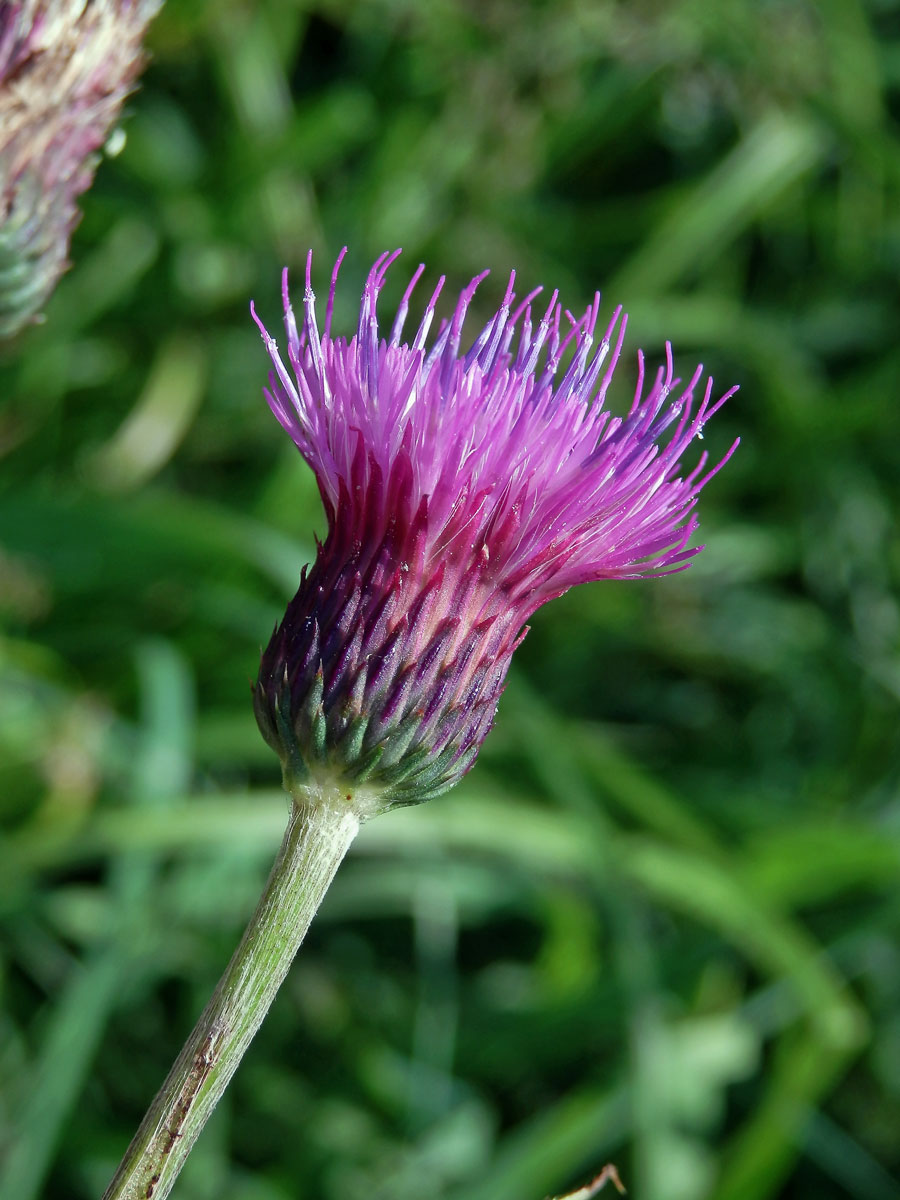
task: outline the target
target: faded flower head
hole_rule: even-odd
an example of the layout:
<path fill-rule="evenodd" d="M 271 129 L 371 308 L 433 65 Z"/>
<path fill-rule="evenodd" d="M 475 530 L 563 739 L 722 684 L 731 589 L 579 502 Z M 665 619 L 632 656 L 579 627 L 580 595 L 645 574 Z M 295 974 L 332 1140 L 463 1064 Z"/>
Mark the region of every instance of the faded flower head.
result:
<path fill-rule="evenodd" d="M 47 299 L 67 263 L 69 240 L 78 217 L 76 199 L 92 183 L 98 149 L 103 145 L 142 64 L 140 43 L 146 26 L 162 0 L 0 0 L 0 337 L 16 333 Z"/>
<path fill-rule="evenodd" d="M 287 788 L 339 786 L 362 814 L 430 798 L 449 788 L 470 768 L 492 723 L 513 652 L 525 634 L 524 622 L 539 606 L 579 582 L 652 576 L 682 570 L 701 547 L 689 547 L 698 493 L 735 449 L 710 468 L 704 451 L 686 473 L 679 460 L 732 392 L 713 402 L 711 378 L 701 387 L 701 366 L 684 386 L 674 377 L 671 350 L 647 389 L 642 355 L 634 400 L 626 417 L 612 416 L 603 405 L 622 346 L 626 321 L 618 307 L 598 344 L 594 339 L 600 295 L 579 319 L 560 307 L 557 293 L 537 307 L 538 288 L 516 304 L 512 275 L 500 308 L 462 351 L 465 315 L 483 275 L 473 280 L 429 342 L 442 276 L 410 341 L 402 341 L 409 304 L 424 267 L 414 273 L 387 336 L 378 329 L 377 299 L 398 252 L 378 258 L 365 283 L 355 337 L 333 337 L 330 324 L 341 255 L 334 268 L 323 330 L 318 331 L 309 255 L 300 328 L 292 310 L 285 271 L 283 293 L 286 346 L 283 356 L 252 309 L 274 366 L 265 398 L 315 473 L 328 521 L 327 537 L 262 658 L 254 705 L 262 734 L 281 757 Z"/>

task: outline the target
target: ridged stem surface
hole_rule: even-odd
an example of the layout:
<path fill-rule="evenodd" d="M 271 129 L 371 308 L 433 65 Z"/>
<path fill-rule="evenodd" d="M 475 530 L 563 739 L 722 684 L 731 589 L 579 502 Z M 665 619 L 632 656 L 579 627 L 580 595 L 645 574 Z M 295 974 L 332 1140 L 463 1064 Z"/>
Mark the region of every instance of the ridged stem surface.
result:
<path fill-rule="evenodd" d="M 342 795 L 316 794 L 314 805 L 301 795 L 295 798 L 283 843 L 256 910 L 231 961 L 140 1126 L 102 1200 L 165 1200 L 195 1141 L 215 1107 L 270 1006 L 335 873 L 359 827 L 359 819 Z"/>

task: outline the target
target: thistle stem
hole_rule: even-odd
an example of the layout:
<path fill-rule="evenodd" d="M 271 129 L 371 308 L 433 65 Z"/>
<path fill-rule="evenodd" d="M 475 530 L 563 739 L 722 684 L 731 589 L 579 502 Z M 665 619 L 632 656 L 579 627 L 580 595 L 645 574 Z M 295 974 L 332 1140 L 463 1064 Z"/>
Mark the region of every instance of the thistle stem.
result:
<path fill-rule="evenodd" d="M 102 1200 L 165 1200 L 195 1141 L 215 1107 L 275 997 L 321 901 L 359 827 L 359 816 L 347 806 L 345 796 L 318 793 L 314 798 L 296 794 L 284 840 L 256 910 L 223 976 L 144 1118 Z"/>

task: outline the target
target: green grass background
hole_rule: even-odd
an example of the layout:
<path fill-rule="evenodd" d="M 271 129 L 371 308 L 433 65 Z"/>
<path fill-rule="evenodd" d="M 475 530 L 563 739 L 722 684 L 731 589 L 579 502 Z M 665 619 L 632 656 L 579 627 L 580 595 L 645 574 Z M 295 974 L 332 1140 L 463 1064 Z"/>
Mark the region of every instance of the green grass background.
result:
<path fill-rule="evenodd" d="M 738 0 L 331 2 L 171 0 L 150 31 L 151 62 L 127 110 L 125 148 L 101 164 L 64 278 L 41 324 L 0 349 L 0 831 L 0 1196 L 5 1200 L 96 1198 L 239 937 L 278 844 L 287 813 L 276 762 L 255 731 L 247 684 L 323 524 L 312 478 L 260 399 L 267 365 L 247 301 L 277 325 L 281 265 L 298 274 L 311 244 L 321 292 L 338 248 L 349 243 L 335 327 L 351 327 L 365 270 L 379 251 L 397 246 L 457 287 L 489 265 L 472 324 L 492 312 L 513 265 L 523 285 L 557 286 L 574 309 L 598 288 L 632 312 L 615 404 L 625 402 L 639 344 L 656 364 L 669 337 L 682 375 L 702 358 L 720 386 L 743 387 L 706 433 L 714 455 L 740 433 L 742 449 L 701 498 L 703 553 L 689 573 L 655 582 L 585 585 L 538 613 L 513 668 L 496 726 L 473 773 L 444 799 L 373 821 L 345 865 L 271 1014 L 175 1189 L 179 1200 L 533 1200 L 584 1181 L 611 1158 L 638 1200 L 899 1200 L 900 1188 L 900 807 L 897 502 L 900 497 L 900 7 L 895 0 Z"/>

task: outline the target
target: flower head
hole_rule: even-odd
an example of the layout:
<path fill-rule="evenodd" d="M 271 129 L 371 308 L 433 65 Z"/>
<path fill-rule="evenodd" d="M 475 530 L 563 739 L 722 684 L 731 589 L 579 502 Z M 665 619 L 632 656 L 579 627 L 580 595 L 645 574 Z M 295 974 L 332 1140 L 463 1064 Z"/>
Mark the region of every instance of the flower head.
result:
<path fill-rule="evenodd" d="M 16 333 L 46 300 L 66 265 L 70 237 L 77 220 L 76 198 L 91 185 L 97 152 L 102 147 L 141 66 L 141 37 L 162 0 L 0 0 L 0 337 Z"/>
<path fill-rule="evenodd" d="M 412 294 L 425 268 L 415 270 L 387 336 L 378 329 L 377 299 L 398 252 L 378 258 L 365 283 L 355 337 L 332 337 L 332 311 L 341 254 L 333 271 L 323 331 L 318 328 L 308 257 L 302 323 L 296 321 L 283 274 L 286 347 L 284 357 L 250 306 L 274 365 L 265 399 L 316 475 L 328 520 L 327 537 L 263 656 L 254 702 L 260 729 L 281 758 L 289 788 L 337 782 L 362 813 L 429 798 L 452 786 L 473 763 L 493 720 L 511 657 L 525 633 L 525 621 L 541 604 L 583 581 L 649 576 L 682 570 L 701 547 L 690 547 L 697 494 L 734 451 L 710 468 L 705 450 L 685 474 L 679 460 L 734 389 L 713 402 L 711 378 L 701 387 L 702 366 L 684 386 L 674 377 L 671 347 L 646 392 L 642 355 L 633 404 L 625 417 L 613 416 L 603 405 L 622 346 L 627 321 L 618 307 L 598 344 L 594 342 L 600 295 L 578 319 L 560 306 L 557 293 L 537 307 L 538 288 L 516 303 L 513 274 L 499 309 L 464 350 L 462 337 L 467 310 L 484 275 L 474 278 L 429 342 L 442 276 L 410 341 L 402 340 Z"/>

